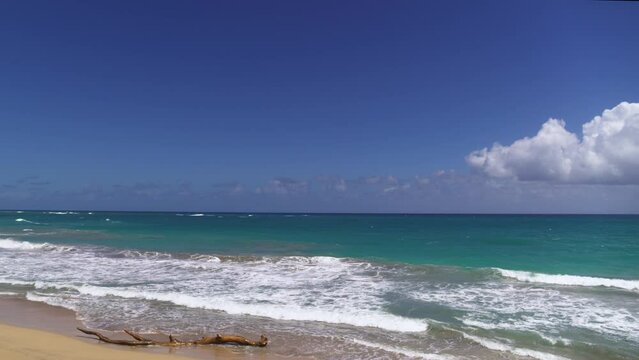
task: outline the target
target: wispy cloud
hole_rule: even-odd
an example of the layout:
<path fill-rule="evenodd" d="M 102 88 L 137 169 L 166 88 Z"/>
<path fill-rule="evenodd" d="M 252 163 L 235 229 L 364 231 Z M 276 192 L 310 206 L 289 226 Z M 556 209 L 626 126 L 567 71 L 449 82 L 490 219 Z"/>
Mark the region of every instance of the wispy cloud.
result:
<path fill-rule="evenodd" d="M 49 187 L 52 183 L 41 178 L 40 176 L 34 175 L 23 177 L 11 181 L 7 181 L 0 185 L 0 200 L 5 199 L 11 199 L 15 201 L 40 197 L 44 194 L 48 193 Z"/>
<path fill-rule="evenodd" d="M 225 182 L 223 183 L 217 183 L 212 185 L 215 194 L 222 195 L 238 195 L 242 194 L 246 192 L 246 187 L 242 184 L 238 182 Z"/>
<path fill-rule="evenodd" d="M 349 188 L 346 179 L 340 177 L 332 176 L 319 176 L 314 179 L 317 183 L 320 190 L 328 192 L 333 191 L 341 193 L 346 192 Z"/>
<path fill-rule="evenodd" d="M 91 185 L 72 190 L 43 189 L 37 192 L 19 188 L 5 187 L 0 188 L 0 204 L 5 208 L 62 208 L 85 209 L 230 211 L 375 212 L 428 212 L 432 213 L 469 212 L 474 213 L 497 212 L 538 212 L 577 213 L 589 212 L 606 213 L 610 212 L 639 213 L 639 185 L 572 184 L 544 181 L 521 181 L 511 177 L 493 177 L 482 174 L 465 174 L 449 170 L 410 178 L 403 178 L 392 176 L 372 176 L 353 178 L 319 176 L 309 180 L 286 178 L 273 179 L 256 188 L 236 182 L 214 184 L 207 187 L 197 187 L 187 183 L 166 184 L 151 182 L 143 182 L 125 185 Z"/>
<path fill-rule="evenodd" d="M 297 180 L 289 178 L 282 177 L 280 178 L 272 179 L 267 185 L 261 186 L 256 189 L 256 193 L 261 194 L 291 195 L 297 195 L 304 194 L 308 193 L 309 189 L 309 182 L 302 180 Z"/>

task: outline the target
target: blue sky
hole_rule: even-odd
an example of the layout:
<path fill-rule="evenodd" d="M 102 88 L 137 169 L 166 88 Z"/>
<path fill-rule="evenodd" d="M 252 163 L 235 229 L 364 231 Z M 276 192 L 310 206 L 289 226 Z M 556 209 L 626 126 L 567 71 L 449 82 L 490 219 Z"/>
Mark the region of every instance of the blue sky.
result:
<path fill-rule="evenodd" d="M 564 1 L 303 1 L 254 2 L 250 1 L 109 1 L 5 1 L 0 4 L 0 133 L 0 208 L 60 208 L 168 210 L 479 212 L 639 212 L 639 163 L 633 160 L 639 145 L 635 104 L 639 99 L 639 44 L 639 4 L 628 2 Z M 491 148 L 494 142 L 509 145 L 519 139 L 534 137 L 549 118 L 564 119 L 565 131 L 582 140 L 582 125 L 625 101 L 630 105 L 621 116 L 622 132 L 602 146 L 573 148 L 580 159 L 593 149 L 599 160 L 593 164 L 571 157 L 554 159 L 546 155 L 564 151 L 569 145 L 562 143 L 547 147 L 545 139 L 504 150 Z M 581 164 L 582 172 L 552 170 L 567 161 Z M 622 140 L 628 147 L 622 155 L 601 150 Z M 471 153 L 485 148 L 485 155 L 470 157 Z"/>

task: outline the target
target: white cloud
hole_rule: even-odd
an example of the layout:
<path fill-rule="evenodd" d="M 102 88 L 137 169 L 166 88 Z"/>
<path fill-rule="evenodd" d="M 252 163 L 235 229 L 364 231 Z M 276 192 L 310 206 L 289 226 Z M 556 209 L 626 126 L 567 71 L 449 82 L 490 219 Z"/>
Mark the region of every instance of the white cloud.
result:
<path fill-rule="evenodd" d="M 479 174 L 466 174 L 453 171 L 445 171 L 426 176 L 403 178 L 388 176 L 379 176 L 362 178 L 318 177 L 307 180 L 299 180 L 287 178 L 275 178 L 254 191 L 241 184 L 233 182 L 217 184 L 212 187 L 203 187 L 182 183 L 138 183 L 116 186 L 94 185 L 68 190 L 46 187 L 36 192 L 29 187 L 20 188 L 11 184 L 0 185 L 0 203 L 7 208 L 27 208 L 54 209 L 58 208 L 144 210 L 148 209 L 172 211 L 267 211 L 286 212 L 290 211 L 311 212 L 391 212 L 408 213 L 415 212 L 450 213 L 639 213 L 639 185 L 578 184 L 542 181 L 519 181 L 511 177 L 489 177 Z"/>
<path fill-rule="evenodd" d="M 325 176 L 318 176 L 315 180 L 319 186 L 322 190 L 327 191 L 346 192 L 348 189 L 347 181 L 343 178 L 339 177 Z"/>
<path fill-rule="evenodd" d="M 306 181 L 300 181 L 288 178 L 277 178 L 272 180 L 265 186 L 259 187 L 256 189 L 256 193 L 261 194 L 267 194 L 290 195 L 303 194 L 308 192 L 309 188 L 309 183 Z"/>
<path fill-rule="evenodd" d="M 213 188 L 215 189 L 215 193 L 219 195 L 225 194 L 232 195 L 239 195 L 244 193 L 246 189 L 245 189 L 244 185 L 238 182 L 225 182 L 223 183 L 219 183 L 213 184 Z"/>
<path fill-rule="evenodd" d="M 430 180 L 428 177 L 420 176 L 416 176 L 415 178 L 415 182 L 418 187 L 423 187 L 427 186 L 430 182 Z"/>
<path fill-rule="evenodd" d="M 549 181 L 571 183 L 639 184 L 639 103 L 622 102 L 612 109 L 607 110 L 582 126 L 582 136 L 567 131 L 563 120 L 549 119 L 535 136 L 517 140 L 507 147 L 496 143 L 490 149 L 486 148 L 472 152 L 466 158 L 467 163 L 472 167 L 490 176 L 532 181 Z"/>

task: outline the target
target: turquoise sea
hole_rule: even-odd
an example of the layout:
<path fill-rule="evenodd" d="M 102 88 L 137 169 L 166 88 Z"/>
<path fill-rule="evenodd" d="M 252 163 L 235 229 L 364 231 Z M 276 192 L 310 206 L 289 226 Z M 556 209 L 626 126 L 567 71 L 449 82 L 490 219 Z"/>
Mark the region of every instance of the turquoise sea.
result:
<path fill-rule="evenodd" d="M 639 216 L 563 215 L 410 215 L 183 213 L 31 211 L 4 211 L 0 213 L 0 296 L 22 297 L 72 309 L 87 326 L 107 330 L 130 328 L 142 331 L 190 334 L 237 332 L 250 335 L 265 334 L 272 339 L 270 348 L 241 350 L 322 359 L 533 359 L 639 359 Z"/>

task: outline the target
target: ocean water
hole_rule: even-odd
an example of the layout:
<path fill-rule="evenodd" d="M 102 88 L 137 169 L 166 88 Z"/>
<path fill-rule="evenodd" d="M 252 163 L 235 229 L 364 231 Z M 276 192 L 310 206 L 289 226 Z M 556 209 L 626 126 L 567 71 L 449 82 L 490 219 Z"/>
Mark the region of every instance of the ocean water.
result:
<path fill-rule="evenodd" d="M 0 296 L 14 296 L 71 308 L 88 327 L 109 330 L 129 328 L 144 332 L 165 332 L 185 336 L 229 331 L 250 336 L 267 335 L 272 341 L 267 349 L 240 349 L 250 354 L 265 352 L 303 358 L 338 359 L 639 359 L 639 216 L 414 215 L 237 214 L 225 213 L 171 213 L 0 211 Z"/>

